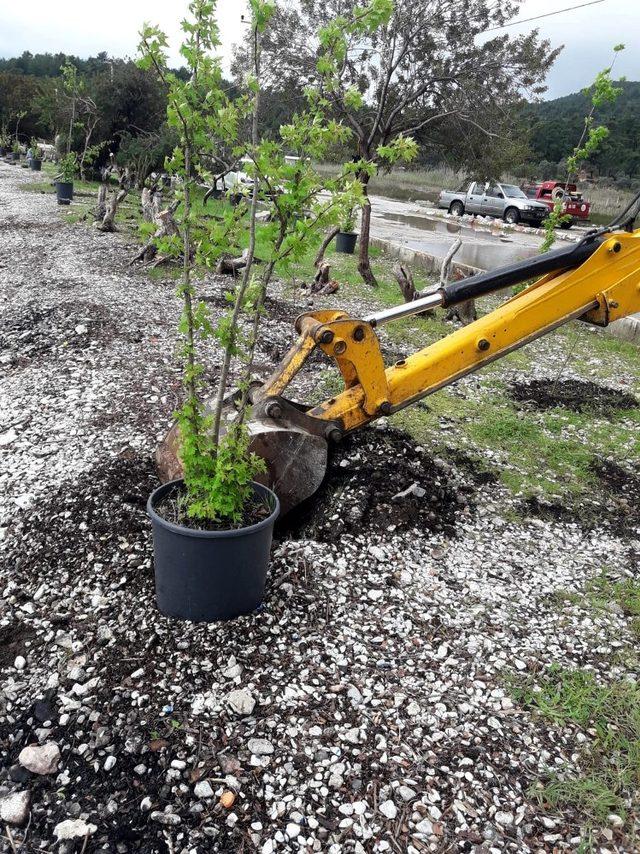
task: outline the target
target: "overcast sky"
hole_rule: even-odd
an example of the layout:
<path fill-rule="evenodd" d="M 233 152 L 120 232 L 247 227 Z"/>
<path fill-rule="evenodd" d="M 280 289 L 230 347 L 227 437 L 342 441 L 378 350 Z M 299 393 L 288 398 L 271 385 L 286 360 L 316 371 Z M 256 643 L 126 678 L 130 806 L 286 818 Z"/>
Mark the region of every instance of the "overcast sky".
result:
<path fill-rule="evenodd" d="M 107 4 L 93 0 L 31 0 L 27 3 L 13 0 L 0 0 L 0 57 L 17 56 L 25 50 L 33 52 L 64 52 L 84 57 L 104 51 L 113 56 L 135 56 L 137 33 L 142 21 L 157 23 L 168 33 L 172 47 L 179 42 L 178 22 L 187 6 L 187 0 L 112 0 Z M 547 97 L 555 97 L 576 91 L 592 82 L 596 72 L 609 64 L 613 45 L 623 41 L 628 49 L 617 59 L 616 74 L 625 75 L 631 80 L 640 80 L 640 2 L 636 0 L 604 0 L 600 4 L 567 12 L 518 27 L 510 27 L 507 32 L 527 31 L 535 25 L 554 45 L 565 44 L 565 49 L 548 78 L 549 90 Z M 232 41 L 238 39 L 242 31 L 241 15 L 244 10 L 244 0 L 219 0 L 219 17 L 222 30 Z M 588 0 L 525 0 L 518 18 L 527 18 L 577 5 Z M 174 61 L 178 62 L 177 52 L 173 50 Z"/>

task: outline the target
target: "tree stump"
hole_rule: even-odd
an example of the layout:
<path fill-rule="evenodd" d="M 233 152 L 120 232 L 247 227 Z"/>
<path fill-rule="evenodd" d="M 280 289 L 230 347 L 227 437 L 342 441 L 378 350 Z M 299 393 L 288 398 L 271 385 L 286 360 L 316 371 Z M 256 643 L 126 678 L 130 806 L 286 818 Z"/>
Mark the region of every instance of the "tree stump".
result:
<path fill-rule="evenodd" d="M 154 213 L 153 220 L 157 227 L 153 235 L 137 255 L 132 258 L 129 264 L 140 262 L 147 264 L 153 263 L 153 266 L 158 266 L 168 260 L 169 256 L 161 256 L 157 257 L 157 240 L 166 237 L 177 235 L 180 232 L 174 218 L 174 213 L 177 207 L 175 201 L 168 209 L 155 211 L 155 209 L 161 202 L 161 193 L 159 193 L 157 202 L 154 199 Z"/>
<path fill-rule="evenodd" d="M 105 214 L 101 222 L 97 223 L 97 229 L 106 232 L 113 232 L 117 230 L 115 224 L 115 217 L 119 206 L 127 195 L 129 191 L 128 187 L 122 187 L 113 193 L 111 198 L 107 206 Z"/>
<path fill-rule="evenodd" d="M 396 264 L 393 269 L 394 274 L 402 292 L 405 303 L 409 303 L 420 298 L 420 293 L 417 291 L 412 274 L 409 268 L 401 264 Z M 428 317 L 435 315 L 435 310 L 431 309 L 420 312 L 418 316 Z"/>
<path fill-rule="evenodd" d="M 95 219 L 99 221 L 103 220 L 106 214 L 107 208 L 106 203 L 108 188 L 106 181 L 100 184 L 94 215 Z"/>

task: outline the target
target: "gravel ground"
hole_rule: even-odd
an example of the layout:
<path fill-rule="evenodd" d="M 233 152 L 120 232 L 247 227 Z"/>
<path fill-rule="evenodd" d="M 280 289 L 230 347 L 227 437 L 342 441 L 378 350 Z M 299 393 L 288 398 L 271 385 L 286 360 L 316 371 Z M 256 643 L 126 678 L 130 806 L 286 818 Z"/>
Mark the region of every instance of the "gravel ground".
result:
<path fill-rule="evenodd" d="M 577 521 L 513 520 L 514 498 L 461 453 L 437 456 L 383 423 L 346 441 L 332 459 L 329 480 L 315 502 L 281 525 L 274 547 L 267 598 L 259 612 L 226 625 L 181 624 L 160 616 L 155 607 L 146 497 L 156 483 L 152 454 L 179 396 L 179 379 L 173 360 L 177 307 L 175 283 L 126 267 L 133 248 L 123 238 L 65 222 L 52 196 L 21 192 L 24 172 L 0 162 L 0 282 L 3 324 L 0 330 L 0 546 L 2 550 L 0 617 L 0 809 L 3 850 L 146 852 L 483 852 L 576 851 L 580 841 L 580 818 L 571 811 L 547 812 L 527 795 L 533 782 L 553 771 L 578 772 L 583 734 L 571 727 L 556 727 L 515 706 L 507 693 L 508 674 L 536 674 L 551 663 L 592 668 L 603 680 L 631 675 L 616 653 L 634 643 L 626 619 L 620 612 L 587 612 L 558 604 L 557 590 L 579 590 L 605 566 L 613 575 L 638 571 L 638 529 L 586 530 Z M 259 359 L 266 369 L 289 345 L 294 307 L 278 296 Z M 616 818 L 594 834 L 599 851 L 637 851 L 633 808 L 625 829 Z M 204 286 L 211 305 L 222 305 L 222 283 L 212 278 Z M 394 496 L 416 482 L 421 490 L 399 499 Z M 207 370 L 217 370 L 212 350 Z"/>

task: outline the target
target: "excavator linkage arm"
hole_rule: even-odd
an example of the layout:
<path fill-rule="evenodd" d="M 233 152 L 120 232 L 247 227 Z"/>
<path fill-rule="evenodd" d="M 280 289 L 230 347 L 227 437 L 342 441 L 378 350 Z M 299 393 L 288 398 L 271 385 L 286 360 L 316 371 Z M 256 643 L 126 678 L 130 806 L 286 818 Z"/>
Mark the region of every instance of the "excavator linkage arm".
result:
<path fill-rule="evenodd" d="M 334 440 L 380 416 L 391 414 L 576 318 L 603 327 L 640 309 L 640 230 L 632 233 L 617 232 L 498 271 L 461 281 L 450 288 L 437 290 L 412 303 L 385 310 L 366 319 L 353 319 L 342 312 L 322 311 L 303 314 L 295 323 L 300 337 L 275 372 L 253 396 L 257 415 L 292 422 L 299 428 Z M 383 323 L 440 305 L 450 305 L 527 279 L 546 271 L 542 278 L 483 317 L 389 367 L 385 367 L 375 329 Z M 288 385 L 317 347 L 337 364 L 344 382 L 344 391 L 310 409 L 289 402 L 283 395 Z"/>

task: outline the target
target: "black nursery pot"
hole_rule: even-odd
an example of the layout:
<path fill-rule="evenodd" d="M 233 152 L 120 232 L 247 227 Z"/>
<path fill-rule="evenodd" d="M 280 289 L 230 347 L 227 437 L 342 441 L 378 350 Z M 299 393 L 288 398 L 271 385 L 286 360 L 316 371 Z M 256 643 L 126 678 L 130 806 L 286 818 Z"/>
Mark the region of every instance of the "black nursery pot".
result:
<path fill-rule="evenodd" d="M 346 254 L 354 254 L 358 236 L 356 233 L 339 232 L 336 237 L 336 251 Z"/>
<path fill-rule="evenodd" d="M 252 526 L 233 530 L 203 531 L 187 528 L 168 521 L 159 516 L 155 508 L 168 494 L 183 484 L 180 479 L 162 485 L 150 495 L 147 505 L 147 510 L 152 522 L 153 531 L 156 596 L 159 610 L 167 616 L 194 621 L 211 622 L 229 620 L 254 611 L 263 600 L 274 525 L 280 510 L 278 497 L 264 485 L 254 483 L 253 487 L 258 496 L 267 500 L 273 512 L 267 518 Z"/>
<path fill-rule="evenodd" d="M 42 161 L 41 159 L 31 158 L 30 161 L 30 167 L 32 171 L 41 171 Z"/>
<path fill-rule="evenodd" d="M 73 198 L 73 182 L 62 182 L 58 181 L 55 182 L 58 204 L 63 205 L 69 205 Z"/>

